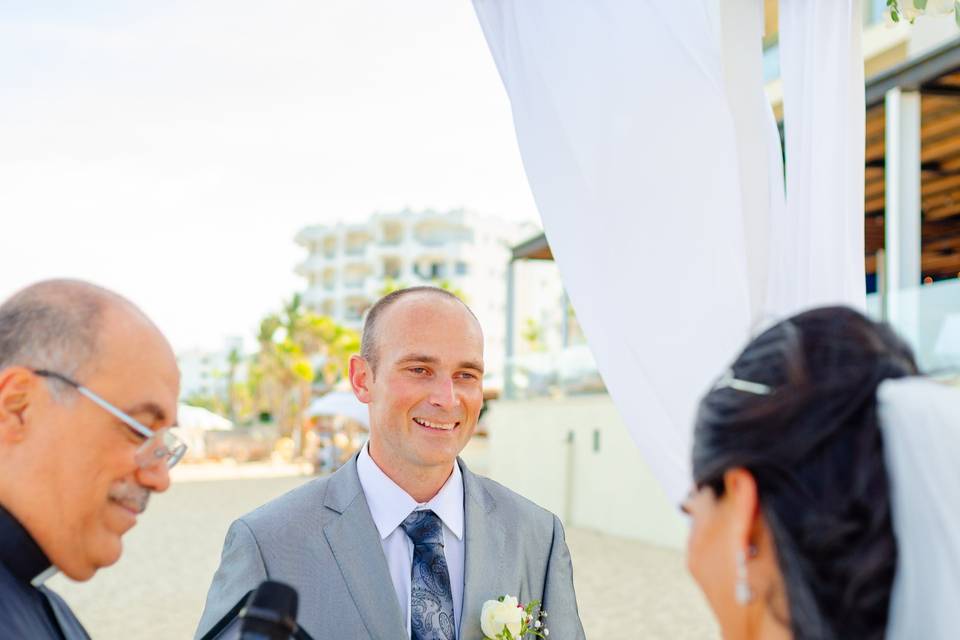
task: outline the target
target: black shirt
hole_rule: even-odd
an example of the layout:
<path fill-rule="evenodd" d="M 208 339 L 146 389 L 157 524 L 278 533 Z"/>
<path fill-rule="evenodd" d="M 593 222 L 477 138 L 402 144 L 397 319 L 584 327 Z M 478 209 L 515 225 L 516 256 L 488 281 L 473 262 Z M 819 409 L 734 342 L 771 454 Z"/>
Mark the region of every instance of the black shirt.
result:
<path fill-rule="evenodd" d="M 89 640 L 89 636 L 64 601 L 54 593 L 42 586 L 35 587 L 30 583 L 35 577 L 50 568 L 51 564 L 40 548 L 23 527 L 7 510 L 0 506 L 0 638 L 6 639 L 53 640 Z"/>

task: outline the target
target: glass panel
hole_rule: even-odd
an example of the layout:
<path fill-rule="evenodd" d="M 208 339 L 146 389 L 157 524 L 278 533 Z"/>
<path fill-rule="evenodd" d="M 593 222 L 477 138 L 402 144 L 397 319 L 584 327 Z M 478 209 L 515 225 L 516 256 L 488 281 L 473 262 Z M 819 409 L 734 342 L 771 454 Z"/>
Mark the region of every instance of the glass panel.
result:
<path fill-rule="evenodd" d="M 888 320 L 912 346 L 922 370 L 931 373 L 960 373 L 960 279 L 939 281 L 933 284 L 891 293 L 888 308 Z"/>

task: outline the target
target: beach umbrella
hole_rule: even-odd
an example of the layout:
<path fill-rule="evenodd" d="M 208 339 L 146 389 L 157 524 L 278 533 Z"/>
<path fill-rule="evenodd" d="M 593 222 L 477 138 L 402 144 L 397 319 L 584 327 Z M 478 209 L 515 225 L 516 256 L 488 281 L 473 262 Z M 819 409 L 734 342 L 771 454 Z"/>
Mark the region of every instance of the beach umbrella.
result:
<path fill-rule="evenodd" d="M 309 406 L 306 412 L 309 417 L 328 416 L 343 416 L 356 421 L 365 427 L 369 429 L 369 416 L 367 407 L 356 398 L 351 391 L 333 391 L 313 401 Z"/>
<path fill-rule="evenodd" d="M 178 404 L 178 426 L 182 429 L 193 429 L 203 431 L 223 431 L 233 429 L 233 423 L 228 419 L 202 407 L 198 407 L 185 404 Z"/>

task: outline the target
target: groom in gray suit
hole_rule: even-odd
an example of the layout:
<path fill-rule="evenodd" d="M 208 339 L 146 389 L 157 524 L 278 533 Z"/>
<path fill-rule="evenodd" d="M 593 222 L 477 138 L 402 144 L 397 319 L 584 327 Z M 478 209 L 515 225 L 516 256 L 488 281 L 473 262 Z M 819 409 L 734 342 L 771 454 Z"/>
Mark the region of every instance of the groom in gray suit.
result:
<path fill-rule="evenodd" d="M 482 640 L 480 617 L 483 602 L 505 595 L 517 596 L 522 603 L 541 600 L 551 640 L 584 638 L 573 586 L 571 561 L 559 519 L 494 481 L 473 474 L 458 456 L 475 429 L 482 404 L 483 338 L 478 321 L 462 301 L 441 289 L 422 287 L 399 290 L 381 299 L 369 310 L 363 329 L 361 354 L 350 359 L 350 379 L 356 398 L 369 405 L 370 440 L 353 459 L 330 477 L 314 480 L 240 518 L 230 526 L 197 633 L 199 638 L 247 592 L 268 578 L 291 584 L 299 593 L 299 624 L 315 638 L 446 640 Z"/>

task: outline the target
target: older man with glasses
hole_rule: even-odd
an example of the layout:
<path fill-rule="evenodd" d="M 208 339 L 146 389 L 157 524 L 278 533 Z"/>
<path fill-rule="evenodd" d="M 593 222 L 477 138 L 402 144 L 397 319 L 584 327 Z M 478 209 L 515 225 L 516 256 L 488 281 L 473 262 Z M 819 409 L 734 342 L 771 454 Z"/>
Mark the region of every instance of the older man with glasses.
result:
<path fill-rule="evenodd" d="M 58 280 L 39 283 L 24 289 L 0 305 L 0 638 L 87 638 L 87 634 L 62 599 L 42 585 L 57 569 L 74 580 L 86 580 L 121 557 L 121 536 L 134 526 L 151 493 L 167 490 L 170 468 L 178 462 L 187 447 L 170 431 L 175 419 L 180 375 L 170 346 L 152 322 L 128 301 L 107 290 L 79 281 Z"/>

